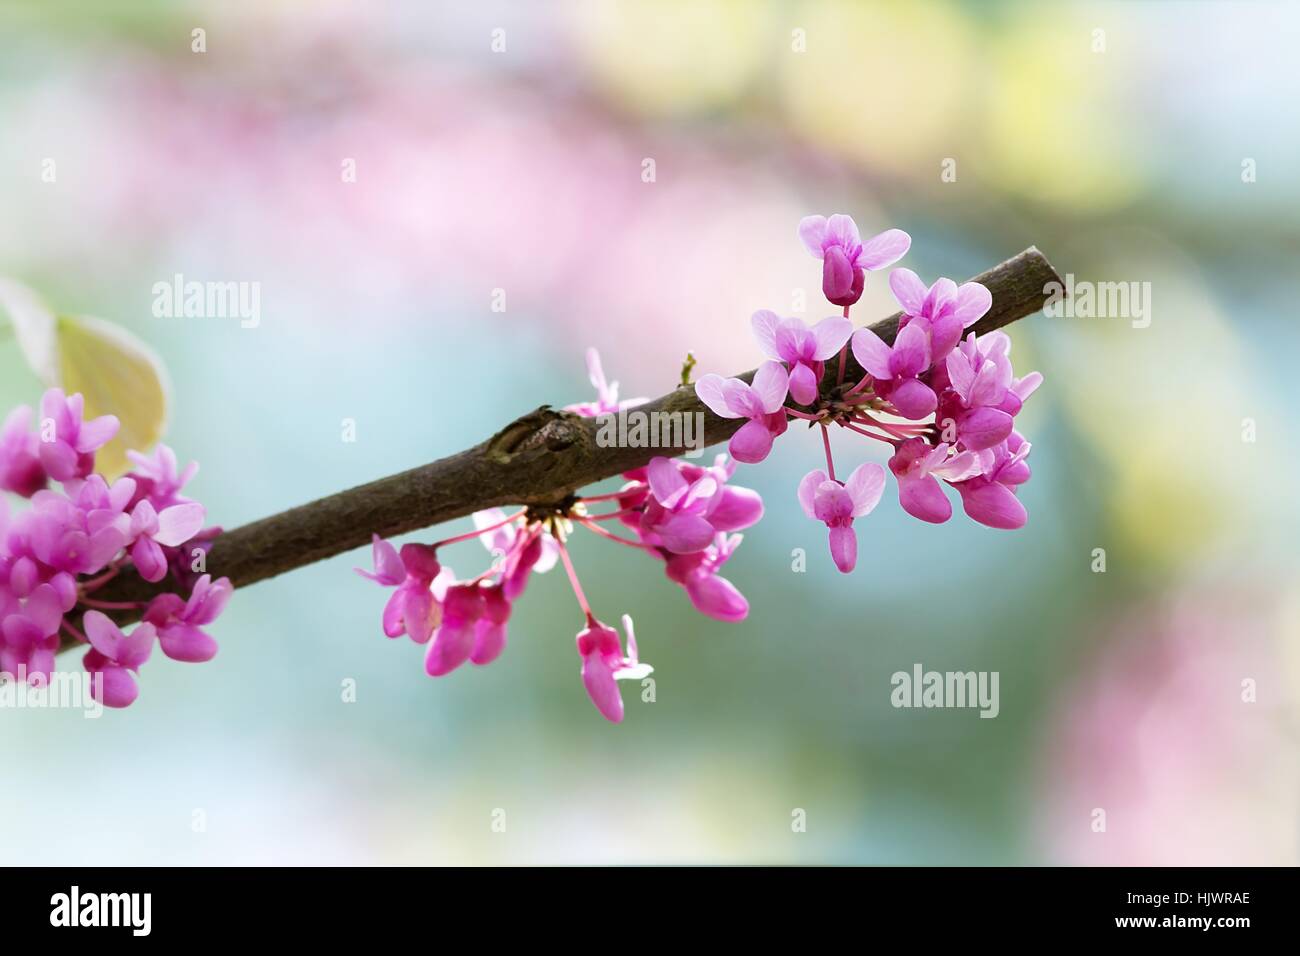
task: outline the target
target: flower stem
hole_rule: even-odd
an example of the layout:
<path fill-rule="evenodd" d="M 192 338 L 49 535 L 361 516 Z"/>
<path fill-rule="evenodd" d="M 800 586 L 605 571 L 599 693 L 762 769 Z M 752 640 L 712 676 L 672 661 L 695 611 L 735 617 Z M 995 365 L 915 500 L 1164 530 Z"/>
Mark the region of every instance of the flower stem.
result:
<path fill-rule="evenodd" d="M 919 436 L 929 425 L 898 425 L 885 422 L 864 413 L 859 412 L 853 419 L 860 423 L 870 425 L 896 437 L 904 439 Z"/>
<path fill-rule="evenodd" d="M 80 583 L 81 590 L 84 592 L 96 590 L 104 584 L 111 580 L 119 574 L 122 568 L 122 564 L 116 564 L 107 571 L 97 577 L 81 582 Z"/>
<path fill-rule="evenodd" d="M 147 602 L 118 602 L 98 601 L 82 596 L 79 603 L 91 608 L 103 610 L 132 610 L 144 607 Z"/>
<path fill-rule="evenodd" d="M 580 496 L 578 500 L 585 503 L 600 502 L 616 499 L 625 495 L 627 491 L 617 491 L 614 492 L 588 496 Z"/>
<path fill-rule="evenodd" d="M 590 530 L 608 539 L 624 545 L 630 547 L 640 550 L 649 550 L 649 546 L 615 534 L 598 525 L 594 524 L 589 520 L 583 519 L 579 519 L 579 523 Z"/>
<path fill-rule="evenodd" d="M 587 515 L 584 519 L 580 519 L 584 523 L 587 521 L 604 521 L 616 519 L 636 512 L 640 509 L 636 507 L 630 507 L 613 512 L 596 515 Z"/>
<path fill-rule="evenodd" d="M 592 612 L 579 581 L 566 546 L 557 540 L 561 559 L 564 565 L 576 598 L 581 609 L 588 618 L 592 618 Z"/>
<path fill-rule="evenodd" d="M 872 379 L 871 375 L 868 373 L 855 385 L 845 394 L 846 398 L 860 391 L 870 383 Z"/>
<path fill-rule="evenodd" d="M 784 409 L 787 413 L 797 418 L 815 422 L 821 420 L 819 416 L 803 412 L 793 409 L 786 405 Z"/>
<path fill-rule="evenodd" d="M 835 473 L 829 437 L 829 431 L 825 424 L 822 424 L 822 433 L 829 477 L 831 480 L 835 480 Z"/>
<path fill-rule="evenodd" d="M 430 546 L 436 549 L 445 546 L 476 538 L 485 533 L 495 530 L 511 523 L 526 515 L 528 509 L 523 509 L 518 512 L 498 522 L 486 527 L 435 542 Z"/>
<path fill-rule="evenodd" d="M 894 437 L 878 434 L 853 424 L 841 422 L 842 426 L 856 433 L 885 443 L 894 446 L 900 440 Z"/>

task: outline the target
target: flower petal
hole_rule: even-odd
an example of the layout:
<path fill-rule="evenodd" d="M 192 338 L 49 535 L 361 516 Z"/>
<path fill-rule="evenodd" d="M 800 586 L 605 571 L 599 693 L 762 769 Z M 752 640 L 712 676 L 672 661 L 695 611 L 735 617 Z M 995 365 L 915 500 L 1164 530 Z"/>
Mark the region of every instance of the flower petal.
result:
<path fill-rule="evenodd" d="M 836 355 L 848 340 L 853 330 L 852 322 L 844 316 L 831 316 L 821 320 L 812 327 L 811 332 L 815 343 L 814 358 L 819 361 L 824 361 Z"/>
<path fill-rule="evenodd" d="M 655 499 L 666 508 L 673 508 L 689 492 L 690 484 L 672 459 L 662 456 L 657 456 L 649 462 L 647 469 L 648 482 Z"/>
<path fill-rule="evenodd" d="M 889 395 L 889 399 L 901 416 L 910 420 L 921 420 L 934 412 L 937 406 L 937 399 L 932 389 L 917 379 L 908 379 L 901 382 Z"/>
<path fill-rule="evenodd" d="M 755 464 L 764 460 L 770 452 L 773 442 L 773 434 L 762 420 L 750 420 L 731 437 L 728 447 L 731 456 L 742 463 Z"/>
<path fill-rule="evenodd" d="M 670 517 L 654 529 L 668 550 L 680 554 L 692 553 L 706 549 L 713 541 L 716 530 L 708 520 L 698 515 L 688 514 L 677 514 Z"/>
<path fill-rule="evenodd" d="M 711 373 L 701 377 L 695 384 L 695 391 L 698 398 L 715 414 L 724 418 L 731 418 L 742 417 L 736 412 L 732 411 L 727 401 L 724 385 L 728 380 L 719 375 Z"/>
<path fill-rule="evenodd" d="M 449 620 L 445 617 L 442 624 L 436 631 L 426 653 L 425 666 L 426 672 L 431 676 L 442 676 L 458 668 L 469 658 L 475 642 L 477 621 L 473 619 L 463 619 Z"/>
<path fill-rule="evenodd" d="M 819 384 L 818 379 L 812 368 L 805 364 L 800 363 L 793 366 L 790 374 L 788 383 L 790 396 L 797 404 L 807 406 L 816 401 L 819 393 Z"/>
<path fill-rule="evenodd" d="M 980 451 L 997 445 L 1008 437 L 1014 425 L 1014 419 L 1002 410 L 986 407 L 979 407 L 960 417 L 958 424 L 958 431 L 962 444 L 971 451 Z"/>
<path fill-rule="evenodd" d="M 754 336 L 764 354 L 771 359 L 779 359 L 775 338 L 782 321 L 780 317 L 770 310 L 758 310 L 751 316 L 751 328 Z"/>
<path fill-rule="evenodd" d="M 724 485 L 719 493 L 714 496 L 704 516 L 716 531 L 725 533 L 742 530 L 755 524 L 760 520 L 764 512 L 764 505 L 759 493 L 750 489 Z"/>
<path fill-rule="evenodd" d="M 879 464 L 874 462 L 861 464 L 850 475 L 845 484 L 845 488 L 853 503 L 852 517 L 857 518 L 864 516 L 874 509 L 882 496 L 886 480 L 885 469 Z"/>
<path fill-rule="evenodd" d="M 768 361 L 761 364 L 755 373 L 751 388 L 763 412 L 769 414 L 781 408 L 786 398 L 789 386 L 789 375 L 783 365 L 776 361 Z"/>
<path fill-rule="evenodd" d="M 83 617 L 83 630 L 93 648 L 110 660 L 115 660 L 120 644 L 124 637 L 120 629 L 103 612 L 96 610 L 88 610 Z"/>
<path fill-rule="evenodd" d="M 189 541 L 203 526 L 206 516 L 206 511 L 203 505 L 196 502 L 176 505 L 163 509 L 158 515 L 158 531 L 153 534 L 153 539 L 164 546 L 175 547 Z"/>
<path fill-rule="evenodd" d="M 851 525 L 833 526 L 829 531 L 829 544 L 832 557 L 838 569 L 843 573 L 851 573 L 856 565 L 857 549 L 857 541 L 855 532 Z"/>
<path fill-rule="evenodd" d="M 926 475 L 921 477 L 899 480 L 899 490 L 900 504 L 907 513 L 921 520 L 932 523 L 943 523 L 950 519 L 952 511 L 951 505 L 938 482 L 932 476 Z"/>
<path fill-rule="evenodd" d="M 593 651 L 583 657 L 582 672 L 582 680 L 589 696 L 601 714 L 608 720 L 615 723 L 621 722 L 624 717 L 624 707 L 612 669 L 599 651 Z"/>
<path fill-rule="evenodd" d="M 865 242 L 856 260 L 857 268 L 874 271 L 892 264 L 902 257 L 910 249 L 911 239 L 909 234 L 900 229 L 890 229 L 875 236 Z"/>
<path fill-rule="evenodd" d="M 734 623 L 745 619 L 748 615 L 749 607 L 748 601 L 738 589 L 728 580 L 715 574 L 709 574 L 688 579 L 685 586 L 689 598 L 696 609 L 707 616 L 723 622 Z"/>
<path fill-rule="evenodd" d="M 928 369 L 930 362 L 929 340 L 923 327 L 914 323 L 910 323 L 900 329 L 894 343 L 890 365 L 891 376 L 909 377 L 919 375 Z"/>
<path fill-rule="evenodd" d="M 120 421 L 116 416 L 106 415 L 87 422 L 83 422 L 79 430 L 75 447 L 79 453 L 88 453 L 96 450 L 109 442 L 117 433 L 120 427 Z"/>
<path fill-rule="evenodd" d="M 968 356 L 961 350 L 950 352 L 946 359 L 946 368 L 950 384 L 964 403 L 969 404 L 970 400 L 971 390 L 975 380 L 975 371 Z"/>
<path fill-rule="evenodd" d="M 397 549 L 389 542 L 375 533 L 372 537 L 372 557 L 375 570 L 373 574 L 360 573 L 386 586 L 395 586 L 401 583 L 405 576 L 405 569 L 398 555 Z"/>
<path fill-rule="evenodd" d="M 171 659 L 182 662 L 199 663 L 211 660 L 217 652 L 218 646 L 216 642 L 209 634 L 197 627 L 182 623 L 166 626 L 160 633 L 160 646 L 164 654 Z"/>
<path fill-rule="evenodd" d="M 961 321 L 963 328 L 969 327 L 986 314 L 991 307 L 992 301 L 991 292 L 984 286 L 977 282 L 967 282 L 960 286 L 957 290 L 953 315 Z"/>
<path fill-rule="evenodd" d="M 905 313 L 915 316 L 921 315 L 928 288 L 915 272 L 906 268 L 899 268 L 891 271 L 889 278 L 890 288 Z"/>
<path fill-rule="evenodd" d="M 829 479 L 826 471 L 815 469 L 806 474 L 801 480 L 798 486 L 797 493 L 798 500 L 807 517 L 817 520 L 815 509 L 816 496 L 818 488 Z"/>
<path fill-rule="evenodd" d="M 859 365 L 875 378 L 888 380 L 893 377 L 890 367 L 892 350 L 878 335 L 868 328 L 862 328 L 851 334 L 851 350 Z"/>
<path fill-rule="evenodd" d="M 824 243 L 828 245 L 834 243 L 844 248 L 846 252 L 850 252 L 861 245 L 861 239 L 859 229 L 851 216 L 844 214 L 833 214 L 827 221 Z"/>
<path fill-rule="evenodd" d="M 134 675 L 126 668 L 115 666 L 109 666 L 92 673 L 91 694 L 106 707 L 121 708 L 129 706 L 138 698 L 139 689 Z"/>
<path fill-rule="evenodd" d="M 488 664 L 498 658 L 505 648 L 507 640 L 507 624 L 494 622 L 485 618 L 478 621 L 475 630 L 475 638 L 470 658 L 473 664 L 481 666 Z"/>
<path fill-rule="evenodd" d="M 824 254 L 823 246 L 826 236 L 828 223 L 826 217 L 821 215 L 814 215 L 802 218 L 798 226 L 798 234 L 800 239 L 811 254 L 820 260 Z"/>
<path fill-rule="evenodd" d="M 976 521 L 990 527 L 1007 530 L 1015 530 L 1027 523 L 1027 512 L 1024 506 L 1010 489 L 997 482 L 970 482 L 956 486 L 961 494 L 966 514 Z"/>
<path fill-rule="evenodd" d="M 834 245 L 827 248 L 823 262 L 822 290 L 827 299 L 834 303 L 842 299 L 851 297 L 857 273 L 841 246 Z"/>

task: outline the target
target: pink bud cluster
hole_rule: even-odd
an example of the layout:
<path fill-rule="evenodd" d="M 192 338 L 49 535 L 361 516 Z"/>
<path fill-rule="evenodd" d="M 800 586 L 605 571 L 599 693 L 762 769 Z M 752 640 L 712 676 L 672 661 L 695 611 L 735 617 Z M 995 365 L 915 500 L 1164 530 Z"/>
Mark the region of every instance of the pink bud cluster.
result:
<path fill-rule="evenodd" d="M 827 525 L 833 561 L 846 574 L 856 566 L 857 542 L 853 522 L 876 508 L 886 483 L 886 468 L 870 462 L 859 465 L 845 480 L 837 479 L 829 435 L 832 428 L 886 443 L 902 509 L 924 521 L 941 524 L 951 517 L 952 507 L 940 481 L 956 490 L 969 517 L 993 528 L 1014 529 L 1024 525 L 1028 515 L 1016 492 L 1031 475 L 1026 459 L 1031 445 L 1014 429 L 1014 419 L 1043 378 L 1036 372 L 1017 378 L 1010 363 L 1010 339 L 1000 330 L 980 336 L 968 331 L 992 306 L 991 294 L 982 284 L 941 278 L 927 287 L 911 269 L 893 269 L 888 282 L 903 311 L 892 346 L 868 328 L 853 329 L 848 313 L 865 288 L 865 272 L 894 264 L 910 248 L 910 236 L 894 229 L 863 242 L 855 222 L 846 215 L 805 217 L 797 230 L 809 252 L 823 261 L 823 293 L 844 311 L 808 326 L 801 320 L 759 310 L 751 319 L 753 334 L 767 359 L 749 381 L 706 374 L 695 384 L 698 398 L 719 417 L 748 419 L 732 436 L 729 450 L 737 460 L 751 464 L 764 460 L 793 417 L 821 429 L 827 468 L 810 471 L 799 484 L 797 498 L 806 515 Z M 857 382 L 845 378 L 849 353 L 866 373 Z M 828 386 L 827 362 L 837 361 L 837 372 Z"/>
<path fill-rule="evenodd" d="M 529 507 L 510 514 L 497 508 L 473 514 L 476 530 L 429 544 L 407 543 L 399 550 L 376 534 L 373 540 L 373 571 L 356 569 L 363 576 L 393 590 L 382 614 L 382 630 L 390 639 L 405 635 L 425 647 L 425 669 L 430 676 L 444 676 L 467 662 L 481 666 L 498 659 L 507 644 L 507 624 L 533 573 L 544 573 L 560 562 L 564 566 L 583 618 L 576 640 L 582 683 L 599 712 L 612 722 L 621 722 L 625 712 L 618 681 L 645 678 L 653 669 L 641 662 L 630 616 L 621 617 L 626 640 L 596 616 L 580 582 L 567 545 L 577 527 L 661 561 L 667 578 L 681 587 L 698 612 L 726 623 L 744 620 L 750 607 L 743 594 L 719 573 L 741 542 L 740 531 L 759 521 L 764 507 L 757 492 L 729 484 L 736 464 L 721 454 L 710 466 L 656 456 L 646 467 L 627 472 L 620 490 L 592 496 L 571 496 L 549 508 Z M 606 383 L 596 351 L 589 349 L 586 361 L 598 400 L 568 407 L 569 411 L 588 417 L 615 413 L 644 401 L 618 402 L 616 384 Z M 441 548 L 477 537 L 494 559 L 486 571 L 461 579 L 438 559 Z M 610 530 L 610 524 L 630 532 L 630 536 Z"/>
<path fill-rule="evenodd" d="M 93 675 L 92 694 L 106 706 L 125 707 L 138 697 L 136 675 L 157 642 L 168 657 L 189 663 L 210 660 L 218 645 L 203 628 L 218 617 L 233 589 L 225 577 L 216 581 L 196 570 L 219 528 L 204 528 L 205 507 L 180 494 L 198 466 L 178 470 L 174 452 L 160 444 L 152 456 L 129 452 L 136 469 L 111 483 L 95 471 L 95 453 L 116 435 L 120 423 L 112 415 L 85 421 L 83 396 L 51 389 L 42 397 L 40 426 L 32 432 L 32 410 L 24 405 L 10 414 L 0 430 L 0 489 L 30 500 L 30 507 L 13 515 L 0 497 L 0 675 L 38 685 L 48 682 L 58 649 L 65 638 L 90 645 L 82 664 Z M 170 582 L 182 593 L 163 592 L 148 602 L 106 602 L 94 596 L 106 583 L 128 568 L 150 583 Z M 104 612 L 138 611 L 144 619 L 128 635 Z"/>

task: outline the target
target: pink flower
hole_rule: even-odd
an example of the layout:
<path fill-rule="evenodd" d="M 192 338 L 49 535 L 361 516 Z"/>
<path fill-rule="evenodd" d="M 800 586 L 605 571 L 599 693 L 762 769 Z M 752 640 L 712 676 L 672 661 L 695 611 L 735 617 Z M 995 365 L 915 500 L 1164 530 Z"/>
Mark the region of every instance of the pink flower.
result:
<path fill-rule="evenodd" d="M 484 590 L 476 584 L 461 584 L 448 587 L 442 606 L 441 622 L 434 633 L 425 658 L 426 672 L 431 676 L 441 676 L 451 672 L 469 659 L 475 647 L 479 622 L 487 612 Z M 509 612 L 507 603 L 506 616 Z"/>
<path fill-rule="evenodd" d="M 644 404 L 650 400 L 644 397 L 622 401 L 618 401 L 618 382 L 606 382 L 598 351 L 594 348 L 588 348 L 586 352 L 586 361 L 590 382 L 597 392 L 596 402 L 579 403 L 565 406 L 564 410 L 569 411 L 584 417 L 593 417 L 614 413 Z"/>
<path fill-rule="evenodd" d="M 799 236 L 810 253 L 823 262 L 823 291 L 827 299 L 835 305 L 850 306 L 857 302 L 864 290 L 865 270 L 876 271 L 892 264 L 902 257 L 910 247 L 910 237 L 906 232 L 896 229 L 887 230 L 863 243 L 854 220 L 847 215 L 836 214 L 828 218 L 818 215 L 802 218 L 798 228 Z"/>
<path fill-rule="evenodd" d="M 63 630 L 76 634 L 70 615 L 82 608 L 90 643 L 84 664 L 97 678 L 95 691 L 111 707 L 127 706 L 138 694 L 134 673 L 150 652 L 154 637 L 159 637 L 165 653 L 177 660 L 206 661 L 216 652 L 216 643 L 200 628 L 216 618 L 232 591 L 228 578 L 215 583 L 205 574 L 195 581 L 179 545 L 197 540 L 193 535 L 219 533 L 219 528 L 203 532 L 204 506 L 179 497 L 178 491 L 195 466 L 178 475 L 172 453 L 161 446 L 155 462 L 130 451 L 143 473 L 119 478 L 110 485 L 93 471 L 94 453 L 115 435 L 119 424 L 111 415 L 84 422 L 82 396 L 51 389 L 42 398 L 41 442 L 25 430 L 31 414 L 24 408 L 9 416 L 0 437 L 0 488 L 30 495 L 31 507 L 10 519 L 0 502 L 0 668 L 36 676 L 50 674 Z M 194 581 L 189 601 L 171 593 L 158 595 L 145 610 L 145 621 L 128 638 L 95 608 L 94 593 L 121 571 L 133 567 L 146 581 L 161 581 L 171 569 L 178 581 Z M 44 488 L 46 472 L 61 483 L 61 488 Z"/>
<path fill-rule="evenodd" d="M 205 508 L 199 503 L 176 504 L 158 513 L 148 499 L 141 499 L 131 513 L 130 534 L 134 539 L 131 549 L 132 560 L 141 576 L 148 582 L 159 582 L 166 576 L 168 564 L 162 547 L 176 548 L 188 541 L 202 529 L 206 514 Z"/>
<path fill-rule="evenodd" d="M 848 340 L 852 332 L 852 324 L 846 317 L 834 316 L 823 319 L 810 329 L 802 320 L 795 318 L 781 318 L 771 311 L 761 310 L 754 313 L 751 319 L 752 331 L 767 358 L 787 362 L 789 373 L 788 389 L 792 398 L 800 405 L 809 405 L 817 399 L 824 362 L 838 353 Z"/>
<path fill-rule="evenodd" d="M 180 491 L 198 471 L 198 464 L 192 461 L 182 470 L 178 470 L 178 461 L 174 451 L 164 444 L 158 444 L 152 457 L 133 451 L 128 451 L 127 456 L 136 466 L 131 476 L 137 483 L 137 501 L 141 498 L 147 498 L 156 510 L 160 511 L 174 505 L 189 503 L 190 499 L 181 495 Z"/>
<path fill-rule="evenodd" d="M 486 585 L 481 588 L 483 595 L 483 612 L 476 623 L 474 644 L 469 659 L 475 665 L 486 665 L 495 660 L 504 650 L 507 640 L 507 625 L 512 609 L 512 601 L 505 595 L 504 585 Z"/>
<path fill-rule="evenodd" d="M 717 533 L 735 531 L 752 525 L 761 518 L 763 510 L 761 498 L 753 491 L 723 484 L 730 473 L 725 469 L 706 469 L 688 466 L 661 456 L 652 459 L 646 470 L 651 494 L 646 500 L 640 524 L 641 539 L 652 546 L 660 546 L 674 553 L 688 553 L 702 550 L 710 545 Z"/>
<path fill-rule="evenodd" d="M 477 665 L 485 665 L 495 660 L 504 650 L 507 639 L 507 625 L 513 607 L 501 585 L 472 583 L 449 585 L 443 600 L 441 621 L 426 652 L 425 665 L 429 676 L 442 676 L 451 672 L 468 660 Z"/>
<path fill-rule="evenodd" d="M 770 452 L 774 438 L 784 432 L 787 426 L 787 417 L 783 407 L 789 385 L 789 374 L 779 361 L 766 361 L 755 372 L 752 385 L 737 378 L 724 378 L 715 374 L 707 374 L 697 381 L 695 391 L 700 400 L 717 415 L 724 418 L 748 418 L 748 422 L 733 435 L 729 444 L 729 452 L 736 460 L 751 464 L 761 462 Z"/>
<path fill-rule="evenodd" d="M 27 406 L 20 406 L 12 411 L 0 429 L 0 491 L 8 491 L 24 497 L 29 497 L 46 486 L 47 476 L 39 455 L 39 445 L 36 435 L 29 431 L 31 409 Z"/>
<path fill-rule="evenodd" d="M 1031 472 L 1026 459 L 1031 449 L 1031 444 L 1013 431 L 1003 443 L 993 449 L 981 453 L 982 472 L 965 480 L 954 480 L 953 486 L 960 493 L 965 511 L 974 520 L 994 528 L 1012 530 L 1022 527 L 1027 521 L 1027 511 L 1016 496 L 1019 486 L 1029 479 Z"/>
<path fill-rule="evenodd" d="M 729 559 L 744 538 L 741 534 L 724 535 L 720 533 L 708 548 L 687 554 L 667 555 L 665 571 L 669 579 L 681 585 L 696 609 L 707 616 L 723 622 L 734 623 L 746 619 L 750 604 L 736 586 L 718 574 L 719 570 Z"/>
<path fill-rule="evenodd" d="M 38 675 L 47 680 L 54 667 L 54 657 L 59 645 L 58 632 L 62 623 L 64 609 L 62 600 L 52 584 L 42 583 L 31 589 L 25 600 L 7 595 L 4 588 L 0 587 L 0 635 L 4 636 L 0 644 L 0 671 L 17 676 L 24 673 L 29 680 Z"/>
<path fill-rule="evenodd" d="M 201 628 L 211 623 L 221 614 L 233 593 L 233 587 L 229 579 L 224 577 L 213 581 L 209 574 L 204 574 L 195 582 L 188 602 L 173 594 L 163 594 L 151 601 L 144 615 L 145 621 L 156 627 L 163 652 L 171 659 L 183 662 L 204 662 L 213 658 L 218 650 L 217 642 Z"/>
<path fill-rule="evenodd" d="M 884 469 L 877 463 L 864 463 L 852 472 L 847 482 L 842 483 L 829 477 L 826 472 L 816 469 L 805 475 L 798 488 L 798 500 L 808 517 L 824 522 L 829 530 L 829 543 L 832 557 L 840 572 L 849 573 L 855 568 L 857 553 L 856 535 L 852 526 L 853 520 L 870 513 L 877 505 L 883 492 L 885 477 Z"/>
<path fill-rule="evenodd" d="M 83 619 L 84 630 L 92 646 L 85 656 L 83 663 L 87 671 L 100 678 L 92 682 L 92 695 L 107 707 L 121 708 L 130 705 L 138 697 L 138 687 L 134 676 L 151 655 L 156 632 L 154 625 L 147 622 L 139 624 L 128 637 L 102 611 L 88 610 Z"/>
<path fill-rule="evenodd" d="M 492 508 L 474 513 L 472 517 L 476 528 L 487 529 L 478 537 L 491 554 L 502 562 L 502 588 L 505 599 L 513 601 L 522 596 L 532 573 L 545 573 L 555 566 L 559 556 L 558 546 L 553 536 L 540 530 L 518 527 L 511 523 L 503 524 L 508 516 L 501 508 Z"/>
<path fill-rule="evenodd" d="M 900 416 L 913 420 L 923 419 L 936 410 L 937 397 L 930 387 L 917 379 L 931 366 L 930 342 L 926 329 L 919 323 L 910 323 L 899 330 L 892 348 L 869 328 L 861 328 L 852 334 L 851 349 L 858 362 L 873 378 L 873 387 L 878 395 L 889 400 Z"/>
<path fill-rule="evenodd" d="M 85 508 L 58 492 L 44 490 L 33 496 L 33 509 L 27 513 L 24 529 L 27 541 L 35 557 L 51 569 L 72 574 L 93 574 L 103 569 L 129 542 L 130 518 L 115 509 L 113 502 L 106 502 L 111 506 Z M 100 492 L 96 489 L 104 488 L 102 479 L 92 475 L 92 480 L 80 489 L 79 497 L 82 503 L 99 503 Z"/>
<path fill-rule="evenodd" d="M 443 569 L 438 562 L 435 550 L 427 546 L 411 543 L 403 545 L 400 554 L 390 543 L 372 534 L 372 550 L 375 569 L 373 573 L 357 568 L 357 573 L 384 586 L 397 588 L 385 606 L 382 616 L 383 632 L 392 639 L 407 633 L 415 643 L 426 643 L 441 620 L 440 597 L 452 577 L 450 569 Z"/>
<path fill-rule="evenodd" d="M 977 451 L 990 448 L 1006 439 L 1013 426 L 1013 415 L 1021 408 L 1022 400 L 1010 390 L 1013 380 L 1013 371 L 1007 352 L 1011 341 L 1003 333 L 993 332 L 977 340 L 973 333 L 948 355 L 941 374 L 936 374 L 931 382 L 943 389 L 937 419 L 946 436 L 960 442 L 963 448 Z"/>
<path fill-rule="evenodd" d="M 936 479 L 941 478 L 951 482 L 960 481 L 980 473 L 980 458 L 970 450 L 949 456 L 950 446 L 945 442 L 933 447 L 919 437 L 901 443 L 895 455 L 890 458 L 889 465 L 898 482 L 900 505 L 912 516 L 931 523 L 944 523 L 952 516 L 951 504 Z"/>
<path fill-rule="evenodd" d="M 588 694 L 600 713 L 609 721 L 619 724 L 624 718 L 624 706 L 617 684 L 618 680 L 639 680 L 653 672 L 653 668 L 640 662 L 631 617 L 625 614 L 622 619 L 627 636 L 627 655 L 624 656 L 617 631 L 589 616 L 586 628 L 577 635 L 576 642 L 578 651 L 582 659 L 582 679 Z"/>
<path fill-rule="evenodd" d="M 935 363 L 942 361 L 961 339 L 963 331 L 987 313 L 992 303 L 991 292 L 978 282 L 968 282 L 958 287 L 952 279 L 940 278 L 928 289 L 913 270 L 900 268 L 892 271 L 889 279 L 890 287 L 903 310 L 900 327 L 915 323 L 925 331 L 929 341 L 931 361 Z"/>
<path fill-rule="evenodd" d="M 47 391 L 42 398 L 42 438 L 39 453 L 42 464 L 51 478 L 60 481 L 87 476 L 93 471 L 95 451 L 110 441 L 119 430 L 119 421 L 115 416 L 107 415 L 87 422 L 83 421 L 84 401 L 80 392 L 66 397 L 61 389 L 54 388 Z M 51 423 L 53 427 L 48 436 L 45 430 Z"/>

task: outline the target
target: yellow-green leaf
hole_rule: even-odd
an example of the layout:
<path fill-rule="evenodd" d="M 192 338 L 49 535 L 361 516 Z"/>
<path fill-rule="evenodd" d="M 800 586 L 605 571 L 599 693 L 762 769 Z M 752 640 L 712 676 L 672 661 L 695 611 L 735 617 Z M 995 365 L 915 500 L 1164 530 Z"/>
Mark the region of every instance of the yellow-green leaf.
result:
<path fill-rule="evenodd" d="M 96 469 L 111 479 L 128 470 L 127 448 L 148 452 L 162 437 L 166 428 L 170 388 L 163 362 L 136 336 L 107 320 L 86 316 L 56 316 L 33 290 L 14 280 L 0 277 L 0 318 L 8 316 L 25 362 L 46 387 L 58 386 L 68 393 L 83 393 L 87 419 L 107 414 L 117 415 L 122 425 L 116 438 L 96 454 Z"/>
<path fill-rule="evenodd" d="M 96 454 L 96 470 L 111 479 L 127 471 L 130 465 L 125 453 L 127 449 L 148 450 L 163 437 L 167 423 L 170 389 L 165 369 L 160 359 L 136 337 L 113 323 L 90 316 L 59 316 L 55 322 L 60 384 L 67 393 L 83 393 L 87 419 L 107 414 L 116 415 L 122 423 L 118 436 Z"/>

